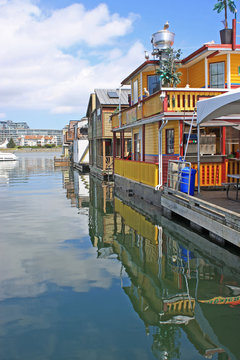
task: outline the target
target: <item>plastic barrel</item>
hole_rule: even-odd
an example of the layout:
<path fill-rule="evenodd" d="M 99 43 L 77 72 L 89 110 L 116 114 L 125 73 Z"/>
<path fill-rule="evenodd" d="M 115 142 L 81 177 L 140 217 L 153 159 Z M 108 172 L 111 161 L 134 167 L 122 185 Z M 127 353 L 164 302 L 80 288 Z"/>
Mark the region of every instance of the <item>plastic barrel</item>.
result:
<path fill-rule="evenodd" d="M 181 174 L 181 178 L 180 191 L 186 193 L 188 193 L 189 177 L 189 172 L 191 169 L 190 178 L 190 185 L 189 194 L 193 196 L 194 194 L 195 182 L 195 178 L 196 170 L 191 168 L 190 170 L 189 167 L 185 167 L 184 169 L 183 167 Z"/>

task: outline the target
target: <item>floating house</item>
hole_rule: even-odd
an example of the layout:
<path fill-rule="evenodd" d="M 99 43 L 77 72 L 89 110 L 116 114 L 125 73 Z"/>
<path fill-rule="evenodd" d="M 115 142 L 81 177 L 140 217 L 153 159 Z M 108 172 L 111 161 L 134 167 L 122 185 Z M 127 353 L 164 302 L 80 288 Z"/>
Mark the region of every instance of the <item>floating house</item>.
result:
<path fill-rule="evenodd" d="M 74 127 L 78 122 L 78 120 L 70 120 L 68 125 L 63 129 L 63 146 L 64 156 L 69 157 L 72 162 L 73 159 L 73 145 L 75 130 L 74 132 Z"/>
<path fill-rule="evenodd" d="M 112 176 L 113 165 L 112 148 L 113 137 L 112 128 L 110 117 L 113 113 L 124 109 L 129 106 L 129 99 L 130 89 L 96 89 L 90 96 L 86 115 L 88 119 L 88 128 L 89 150 L 89 160 L 90 172 L 102 180 L 106 178 L 107 179 Z M 120 147 L 120 135 L 115 137 L 117 138 L 115 146 Z"/>
<path fill-rule="evenodd" d="M 198 161 L 198 142 L 200 146 L 200 156 L 201 164 L 199 177 L 200 187 L 221 187 L 227 180 L 227 174 L 239 174 L 240 168 L 239 154 L 240 144 L 240 113 L 211 119 L 200 126 L 200 136 L 197 135 L 197 102 L 207 98 L 215 97 L 240 87 L 240 45 L 236 45 L 236 23 L 234 19 L 233 24 L 233 38 L 231 44 L 216 44 L 212 42 L 206 43 L 190 55 L 179 61 L 181 75 L 179 84 L 175 87 L 164 87 L 157 72 L 161 64 L 161 60 L 167 49 L 173 45 L 174 34 L 169 31 L 167 26 L 162 30 L 154 34 L 152 38 L 153 48 L 153 60 L 146 56 L 145 61 L 122 81 L 122 85 L 131 85 L 131 97 L 130 106 L 112 115 L 114 174 L 116 187 L 130 189 L 136 194 L 154 204 L 159 204 L 159 197 L 156 190 L 161 188 L 167 181 L 169 160 L 175 160 L 182 156 L 196 170 Z M 198 186 L 198 177 L 196 177 L 195 186 Z M 120 137 L 120 147 L 117 141 Z"/>
<path fill-rule="evenodd" d="M 89 170 L 89 152 L 88 131 L 88 119 L 84 116 L 82 119 L 75 124 L 74 125 L 74 130 L 73 151 L 73 157 L 72 155 L 73 166 L 82 172 L 88 172 Z"/>

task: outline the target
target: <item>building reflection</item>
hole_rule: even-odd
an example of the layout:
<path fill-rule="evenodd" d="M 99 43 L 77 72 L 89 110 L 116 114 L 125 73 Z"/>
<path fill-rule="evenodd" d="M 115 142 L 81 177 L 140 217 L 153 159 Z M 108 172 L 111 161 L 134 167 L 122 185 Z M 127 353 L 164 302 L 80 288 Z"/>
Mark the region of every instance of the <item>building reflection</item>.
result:
<path fill-rule="evenodd" d="M 111 246 L 114 234 L 114 226 L 113 203 L 113 183 L 109 182 L 103 182 L 94 176 L 90 175 L 90 192 L 89 215 L 89 233 L 93 246 L 98 247 L 98 257 L 102 257 L 102 258 L 110 256 L 112 254 L 112 250 Z"/>
<path fill-rule="evenodd" d="M 228 359 L 237 360 L 240 352 L 240 345 L 238 341 L 238 317 L 240 313 L 239 308 L 233 304 L 220 305 L 200 302 L 202 301 L 220 297 L 227 299 L 240 296 L 240 276 L 239 257 L 210 242 L 206 239 L 181 225 L 162 217 L 161 224 L 154 224 L 147 218 L 117 198 L 113 194 L 113 186 L 108 183 L 103 183 L 94 177 L 90 176 L 89 181 L 89 233 L 93 246 L 97 248 L 97 257 L 102 258 L 117 258 L 121 263 L 121 271 L 120 276 L 122 289 L 130 300 L 135 311 L 144 323 L 147 335 L 152 337 L 152 352 L 156 359 L 167 359 L 180 358 L 181 339 L 185 336 L 194 346 L 197 351 L 205 358 L 223 360 Z M 71 190 L 73 194 L 78 188 L 73 186 Z"/>
<path fill-rule="evenodd" d="M 66 191 L 66 196 L 71 202 L 71 206 L 76 207 L 80 210 L 87 210 L 89 206 L 89 175 L 87 174 L 81 174 L 76 170 L 75 170 L 71 167 L 64 170 L 62 170 L 63 186 Z"/>

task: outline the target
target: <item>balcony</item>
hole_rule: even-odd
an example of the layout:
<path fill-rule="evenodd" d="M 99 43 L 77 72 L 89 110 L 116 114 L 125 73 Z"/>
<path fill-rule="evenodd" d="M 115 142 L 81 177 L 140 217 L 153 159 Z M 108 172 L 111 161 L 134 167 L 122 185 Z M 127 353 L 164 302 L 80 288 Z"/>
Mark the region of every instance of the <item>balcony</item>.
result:
<path fill-rule="evenodd" d="M 105 156 L 97 155 L 97 167 L 107 172 L 112 173 L 113 167 L 113 157 L 111 156 Z"/>
<path fill-rule="evenodd" d="M 155 115 L 159 114 L 163 112 L 169 112 L 173 113 L 180 112 L 193 112 L 195 107 L 198 100 L 219 95 L 227 91 L 227 89 L 206 89 L 204 88 L 200 89 L 178 88 L 162 88 L 162 90 L 157 92 L 150 96 L 145 98 L 138 103 L 124 110 L 120 113 L 112 115 L 112 128 L 118 128 L 120 123 L 122 126 L 130 124 L 137 121 L 141 119 L 148 118 Z M 165 94 L 165 100 L 161 102 L 160 95 L 163 91 Z"/>
<path fill-rule="evenodd" d="M 73 142 L 74 138 L 74 130 L 67 130 L 69 131 L 65 133 L 65 142 L 69 143 L 67 142 Z"/>

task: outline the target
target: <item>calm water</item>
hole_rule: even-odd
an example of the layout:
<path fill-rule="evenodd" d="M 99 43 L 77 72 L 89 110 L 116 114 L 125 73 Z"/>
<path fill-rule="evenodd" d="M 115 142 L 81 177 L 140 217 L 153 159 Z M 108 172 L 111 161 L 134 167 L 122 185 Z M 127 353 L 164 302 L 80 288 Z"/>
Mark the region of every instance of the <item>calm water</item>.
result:
<path fill-rule="evenodd" d="M 52 153 L 20 154 L 18 163 L 0 163 L 0 217 L 1 221 L 0 244 L 0 360 L 87 359 L 91 360 L 100 359 L 185 359 L 240 359 L 240 305 L 232 303 L 223 305 L 201 302 L 218 297 L 237 302 L 240 291 L 240 258 L 220 248 L 181 225 L 162 218 L 161 224 L 155 224 L 114 197 L 112 186 L 103 185 L 92 177 L 79 175 L 77 171 L 54 169 Z"/>

